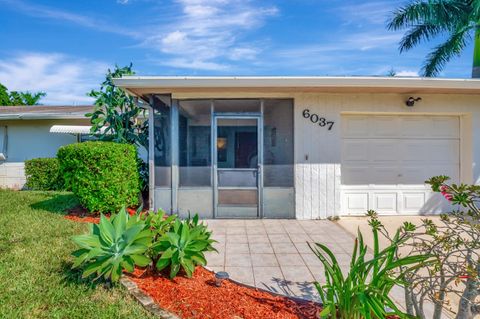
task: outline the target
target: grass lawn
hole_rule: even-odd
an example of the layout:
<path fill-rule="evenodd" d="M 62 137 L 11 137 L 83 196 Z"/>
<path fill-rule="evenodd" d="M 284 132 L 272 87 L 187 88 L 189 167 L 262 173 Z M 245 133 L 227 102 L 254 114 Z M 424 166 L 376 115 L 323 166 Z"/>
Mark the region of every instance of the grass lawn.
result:
<path fill-rule="evenodd" d="M 72 222 L 62 217 L 67 208 L 75 206 L 77 202 L 71 193 L 18 191 L 0 190 L 0 318 L 153 318 L 120 287 L 107 290 L 100 286 L 94 287 L 82 281 L 77 273 L 70 270 L 72 259 L 69 254 L 76 248 L 70 239 L 73 235 L 85 232 L 87 228 L 86 224 Z"/>

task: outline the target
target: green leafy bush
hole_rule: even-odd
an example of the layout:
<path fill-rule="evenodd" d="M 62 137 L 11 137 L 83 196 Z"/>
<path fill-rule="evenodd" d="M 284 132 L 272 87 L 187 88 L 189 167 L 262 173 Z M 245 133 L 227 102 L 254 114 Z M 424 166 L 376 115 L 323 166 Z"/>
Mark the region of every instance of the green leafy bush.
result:
<path fill-rule="evenodd" d="M 150 259 L 144 256 L 152 240 L 152 233 L 148 228 L 146 224 L 138 215 L 130 217 L 124 208 L 117 214 L 111 216 L 110 221 L 102 213 L 99 225 L 91 225 L 90 234 L 75 236 L 72 240 L 81 248 L 73 253 L 75 259 L 73 268 L 83 268 L 83 278 L 96 274 L 95 280 L 100 279 L 110 280 L 114 282 L 118 280 L 124 270 L 132 272 L 135 266 L 145 267 L 150 263 Z"/>
<path fill-rule="evenodd" d="M 133 145 L 110 142 L 101 142 L 97 141 L 73 144 L 61 147 L 57 155 L 60 165 L 60 171 L 63 176 L 67 188 L 75 193 L 82 205 L 92 212 L 114 212 L 119 210 L 124 206 L 133 206 L 139 203 L 140 184 L 137 166 L 137 150 Z"/>
<path fill-rule="evenodd" d="M 63 187 L 63 179 L 60 173 L 59 163 L 56 158 L 36 158 L 34 159 L 26 160 L 25 163 L 26 187 L 33 190 L 41 190 L 46 191 L 61 190 Z"/>
<path fill-rule="evenodd" d="M 374 252 L 372 259 L 366 260 L 367 246 L 363 241 L 363 237 L 359 230 L 355 244 L 348 274 L 344 275 L 339 264 L 331 250 L 321 243 L 309 246 L 322 263 L 325 270 L 326 284 L 322 286 L 318 282 L 314 283 L 322 299 L 324 307 L 320 315 L 323 318 L 356 319 L 367 319 L 371 318 L 382 319 L 390 315 L 396 315 L 402 318 L 408 317 L 399 310 L 388 294 L 395 285 L 405 285 L 405 276 L 408 272 L 423 266 L 425 261 L 431 257 L 427 255 L 413 255 L 399 259 L 397 254 L 398 246 L 408 238 L 403 235 L 411 230 L 411 225 L 407 224 L 403 227 L 398 229 L 390 246 L 382 250 L 379 249 L 378 229 L 375 225 L 371 225 L 374 239 Z"/>
<path fill-rule="evenodd" d="M 176 219 L 172 224 L 171 229 L 165 233 L 154 242 L 152 249 L 159 257 L 156 262 L 156 268 L 160 271 L 170 266 L 170 278 L 174 278 L 182 267 L 188 277 L 191 277 L 196 265 L 206 265 L 207 262 L 204 253 L 207 251 L 217 251 L 212 245 L 215 241 L 210 239 L 211 233 L 204 224 L 198 222 L 198 214 L 193 219 L 183 220 Z"/>

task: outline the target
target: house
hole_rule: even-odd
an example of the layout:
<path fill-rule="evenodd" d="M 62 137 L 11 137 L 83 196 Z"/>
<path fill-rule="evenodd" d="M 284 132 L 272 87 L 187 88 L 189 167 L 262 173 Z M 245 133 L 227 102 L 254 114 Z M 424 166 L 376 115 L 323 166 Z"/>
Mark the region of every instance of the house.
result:
<path fill-rule="evenodd" d="M 0 188 L 22 189 L 25 183 L 24 160 L 41 157 L 55 157 L 59 147 L 65 145 L 79 141 L 84 134 L 88 134 L 90 122 L 84 115 L 94 110 L 92 105 L 84 106 L 0 106 Z M 55 134 L 57 133 L 69 133 L 67 134 Z"/>
<path fill-rule="evenodd" d="M 150 134 L 150 194 L 154 207 L 176 212 L 184 216 L 195 212 L 206 218 L 279 218 L 320 219 L 343 215 L 362 215 L 370 208 L 383 215 L 412 215 L 438 213 L 449 209 L 448 203 L 432 191 L 423 181 L 434 175 L 449 175 L 454 182 L 478 183 L 480 176 L 480 80 L 470 79 L 403 78 L 391 77 L 180 77 L 130 76 L 114 80 L 116 84 L 150 104 Z"/>

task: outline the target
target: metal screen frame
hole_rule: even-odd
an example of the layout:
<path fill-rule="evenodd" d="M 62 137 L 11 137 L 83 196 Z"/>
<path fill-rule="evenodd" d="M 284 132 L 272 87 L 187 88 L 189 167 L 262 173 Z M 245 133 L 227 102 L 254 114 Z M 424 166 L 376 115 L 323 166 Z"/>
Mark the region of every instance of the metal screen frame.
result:
<path fill-rule="evenodd" d="M 257 196 L 258 200 L 257 205 L 257 218 L 263 218 L 263 202 L 262 198 L 263 190 L 263 100 L 260 100 L 261 104 L 261 109 L 259 113 L 243 113 L 239 112 L 229 113 L 217 113 L 213 112 L 214 108 L 214 101 L 212 101 L 211 132 L 212 169 L 213 201 L 213 218 L 218 218 L 218 192 L 219 188 L 218 183 L 218 170 L 223 170 L 218 168 L 217 147 L 216 148 L 218 120 L 221 119 L 239 120 L 246 119 L 251 119 L 256 120 L 257 130 L 257 153 L 258 162 L 256 172 L 257 170 Z M 236 187 L 233 189 L 252 189 L 252 187 Z M 256 169 L 242 169 L 245 170 L 249 170 L 253 171 Z"/>

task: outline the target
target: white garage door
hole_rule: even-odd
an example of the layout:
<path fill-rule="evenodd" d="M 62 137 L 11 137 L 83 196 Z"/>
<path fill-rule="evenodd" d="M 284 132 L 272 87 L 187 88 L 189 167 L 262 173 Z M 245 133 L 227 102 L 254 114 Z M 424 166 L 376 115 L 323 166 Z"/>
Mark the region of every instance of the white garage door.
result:
<path fill-rule="evenodd" d="M 410 214 L 443 212 L 450 206 L 436 194 L 432 194 L 429 186 L 423 182 L 434 175 L 448 175 L 455 181 L 459 180 L 460 164 L 460 130 L 459 117 L 453 116 L 383 115 L 344 115 L 342 119 L 342 211 L 346 214 L 363 214 L 370 208 L 381 214 Z"/>

